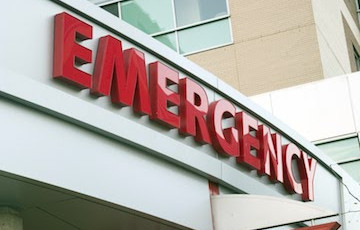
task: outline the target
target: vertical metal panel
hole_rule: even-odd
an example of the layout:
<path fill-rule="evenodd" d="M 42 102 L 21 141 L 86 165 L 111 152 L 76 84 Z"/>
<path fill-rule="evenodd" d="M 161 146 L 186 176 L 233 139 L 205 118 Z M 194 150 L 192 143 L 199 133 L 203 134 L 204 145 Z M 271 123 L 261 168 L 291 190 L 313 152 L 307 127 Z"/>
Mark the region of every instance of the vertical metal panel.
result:
<path fill-rule="evenodd" d="M 274 115 L 292 127 L 309 140 L 314 141 L 322 139 L 331 136 L 338 136 L 355 132 L 355 126 L 350 101 L 346 78 L 333 78 L 326 81 L 322 81 L 291 88 L 271 93 Z"/>

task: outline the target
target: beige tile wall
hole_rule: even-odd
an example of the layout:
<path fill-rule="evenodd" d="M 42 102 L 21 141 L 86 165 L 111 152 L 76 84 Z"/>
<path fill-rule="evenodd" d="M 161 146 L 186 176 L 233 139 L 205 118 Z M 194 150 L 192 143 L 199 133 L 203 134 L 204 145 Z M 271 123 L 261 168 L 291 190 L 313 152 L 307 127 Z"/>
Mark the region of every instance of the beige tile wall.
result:
<path fill-rule="evenodd" d="M 238 77 L 240 81 L 240 91 L 247 95 L 252 95 L 287 87 L 304 83 L 321 79 L 323 78 L 321 62 L 318 46 L 316 39 L 315 26 L 312 25 L 303 27 L 249 41 L 236 44 L 235 46 L 237 57 L 237 66 L 239 74 Z"/>
<path fill-rule="evenodd" d="M 231 46 L 227 46 L 215 49 L 210 50 L 192 55 L 187 57 L 204 68 L 213 73 L 229 84 L 231 84 L 234 88 L 239 89 L 239 80 L 237 68 L 236 50 L 234 45 L 229 45 Z"/>
<path fill-rule="evenodd" d="M 231 18 L 234 41 L 234 44 L 224 47 L 188 56 L 188 58 L 192 60 L 219 77 L 246 95 L 253 95 L 265 92 L 311 81 L 318 80 L 323 78 L 322 69 L 311 2 L 311 0 L 292 1 L 286 0 L 229 0 Z"/>
<path fill-rule="evenodd" d="M 282 32 L 314 23 L 314 20 L 312 10 L 311 0 L 303 0 L 299 1 L 285 0 L 228 0 L 229 4 L 234 37 L 235 43 L 259 38 Z"/>

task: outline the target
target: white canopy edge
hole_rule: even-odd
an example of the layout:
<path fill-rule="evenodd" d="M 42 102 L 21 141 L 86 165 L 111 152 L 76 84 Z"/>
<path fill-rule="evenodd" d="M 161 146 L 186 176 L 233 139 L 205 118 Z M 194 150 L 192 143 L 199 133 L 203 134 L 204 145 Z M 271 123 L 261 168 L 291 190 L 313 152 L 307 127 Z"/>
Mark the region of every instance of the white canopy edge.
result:
<path fill-rule="evenodd" d="M 237 194 L 235 195 L 217 195 L 211 197 L 213 217 L 214 227 L 215 230 L 244 230 L 264 228 L 282 225 L 314 219 L 336 215 L 336 213 L 311 204 L 299 201 L 290 200 L 285 198 L 272 197 L 268 196 L 254 195 Z"/>

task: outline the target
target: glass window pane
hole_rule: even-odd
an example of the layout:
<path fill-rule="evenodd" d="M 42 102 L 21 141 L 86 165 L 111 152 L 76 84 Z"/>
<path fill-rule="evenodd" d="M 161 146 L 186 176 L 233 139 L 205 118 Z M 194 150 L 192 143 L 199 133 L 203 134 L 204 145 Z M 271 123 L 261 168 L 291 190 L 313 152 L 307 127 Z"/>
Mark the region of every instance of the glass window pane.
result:
<path fill-rule="evenodd" d="M 176 51 L 177 51 L 177 49 L 175 33 L 171 33 L 167 34 L 161 35 L 154 37 L 154 38 L 166 45 L 172 49 Z"/>
<path fill-rule="evenodd" d="M 215 18 L 220 16 L 227 15 L 227 7 L 226 0 L 174 0 L 177 24 L 178 26 L 182 26 L 187 25 L 209 19 Z"/>
<path fill-rule="evenodd" d="M 352 162 L 339 165 L 344 169 L 344 170 L 348 172 L 348 174 L 354 178 L 357 182 L 360 182 L 360 169 L 359 171 L 360 165 L 360 161 L 354 161 L 356 162 Z"/>
<path fill-rule="evenodd" d="M 104 3 L 109 2 L 109 0 L 89 0 L 90 2 L 96 5 Z"/>
<path fill-rule="evenodd" d="M 118 4 L 119 3 L 112 3 L 114 4 L 110 4 L 108 5 L 102 6 L 103 9 L 118 17 L 119 17 Z"/>
<path fill-rule="evenodd" d="M 357 137 L 353 137 L 355 138 L 350 138 L 342 140 L 332 142 L 318 145 L 319 148 L 336 162 L 350 160 L 357 157 L 360 157 L 360 153 L 359 142 Z"/>
<path fill-rule="evenodd" d="M 231 38 L 229 19 L 225 19 L 219 21 L 213 22 L 182 30 L 178 32 L 180 51 L 182 54 L 196 51 L 201 50 L 228 43 L 230 43 L 232 39 Z"/>
<path fill-rule="evenodd" d="M 172 0 L 157 0 L 156 2 L 147 0 L 132 0 L 130 1 L 121 2 L 121 15 L 123 20 L 143 31 L 148 34 L 151 34 L 175 28 L 174 27 L 174 19 L 172 7 Z"/>

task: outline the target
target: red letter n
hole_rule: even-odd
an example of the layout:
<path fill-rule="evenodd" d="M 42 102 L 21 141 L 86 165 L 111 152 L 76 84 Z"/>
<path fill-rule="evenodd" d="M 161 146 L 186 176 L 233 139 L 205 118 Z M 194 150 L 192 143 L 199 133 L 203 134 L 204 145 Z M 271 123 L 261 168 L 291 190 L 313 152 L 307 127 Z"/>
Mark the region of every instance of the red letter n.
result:
<path fill-rule="evenodd" d="M 267 174 L 270 178 L 271 181 L 283 182 L 283 174 L 282 153 L 281 138 L 279 134 L 275 133 L 271 134 L 269 128 L 261 124 L 259 127 L 258 133 L 260 144 L 259 156 L 261 160 L 261 168 L 258 172 L 260 175 Z"/>

